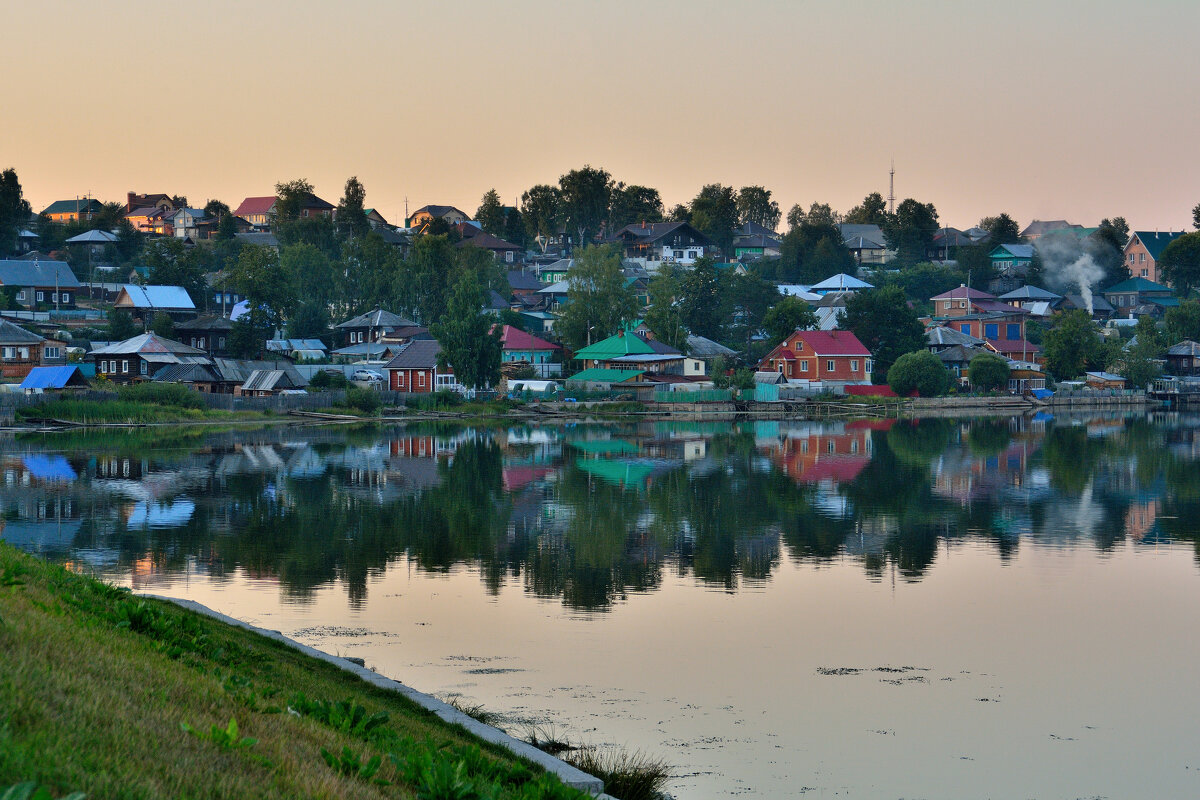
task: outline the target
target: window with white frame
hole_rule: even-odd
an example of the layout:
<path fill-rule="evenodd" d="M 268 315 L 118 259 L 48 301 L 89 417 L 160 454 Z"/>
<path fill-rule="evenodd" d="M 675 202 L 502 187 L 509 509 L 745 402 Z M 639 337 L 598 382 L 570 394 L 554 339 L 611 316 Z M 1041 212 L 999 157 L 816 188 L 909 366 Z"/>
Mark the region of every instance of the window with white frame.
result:
<path fill-rule="evenodd" d="M 835 371 L 836 367 L 834 360 L 827 360 L 827 372 L 831 372 Z"/>
<path fill-rule="evenodd" d="M 129 373 L 129 360 L 122 360 L 121 365 L 121 373 Z"/>
<path fill-rule="evenodd" d="M 858 360 L 851 359 L 850 364 L 850 368 L 853 373 L 858 371 L 859 364 Z"/>
<path fill-rule="evenodd" d="M 44 302 L 44 291 L 36 291 L 36 302 Z"/>
<path fill-rule="evenodd" d="M 807 373 L 809 370 L 809 362 L 806 360 L 800 360 L 800 373 Z"/>

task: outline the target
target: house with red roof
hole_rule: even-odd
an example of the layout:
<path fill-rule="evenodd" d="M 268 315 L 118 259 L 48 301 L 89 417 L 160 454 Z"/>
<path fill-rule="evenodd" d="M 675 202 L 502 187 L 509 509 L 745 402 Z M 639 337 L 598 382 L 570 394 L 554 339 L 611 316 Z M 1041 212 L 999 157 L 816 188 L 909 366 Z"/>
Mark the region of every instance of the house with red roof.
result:
<path fill-rule="evenodd" d="M 555 353 L 561 353 L 562 349 L 560 345 L 549 342 L 510 325 L 504 325 L 501 332 L 502 364 L 518 364 L 525 363 L 531 365 L 539 378 L 559 377 L 562 373 L 561 359 L 555 363 Z"/>
<path fill-rule="evenodd" d="M 819 383 L 840 386 L 870 384 L 872 368 L 871 353 L 852 332 L 839 330 L 827 331 L 795 330 L 789 337 L 774 348 L 758 365 L 758 372 L 775 372 L 784 376 L 789 383 Z"/>
<path fill-rule="evenodd" d="M 276 197 L 273 195 L 260 197 L 246 197 L 233 213 L 237 217 L 244 219 L 256 230 L 269 230 L 275 211 Z"/>

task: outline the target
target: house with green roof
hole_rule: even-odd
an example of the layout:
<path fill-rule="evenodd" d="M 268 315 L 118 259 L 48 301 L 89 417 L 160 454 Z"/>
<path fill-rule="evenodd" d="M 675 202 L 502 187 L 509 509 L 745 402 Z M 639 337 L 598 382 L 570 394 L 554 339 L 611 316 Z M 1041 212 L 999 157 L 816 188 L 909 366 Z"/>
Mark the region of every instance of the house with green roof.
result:
<path fill-rule="evenodd" d="M 586 362 L 593 362 L 590 366 L 598 366 L 600 362 L 608 361 L 620 357 L 632 355 L 649 355 L 655 352 L 649 342 L 636 334 L 628 333 L 622 329 L 617 334 L 583 348 L 575 352 L 574 358 Z"/>
<path fill-rule="evenodd" d="M 74 198 L 76 199 L 55 201 L 42 211 L 41 215 L 48 217 L 55 222 L 68 222 L 83 219 L 90 220 L 93 214 L 103 211 L 103 203 L 93 198 Z"/>
<path fill-rule="evenodd" d="M 1163 251 L 1170 242 L 1184 234 L 1184 232 L 1156 231 L 1134 231 L 1123 251 L 1126 267 L 1134 278 L 1146 278 L 1152 282 L 1159 282 L 1161 278 L 1158 261 Z"/>
<path fill-rule="evenodd" d="M 1170 287 L 1151 281 L 1143 277 L 1134 277 L 1109 287 L 1103 291 L 1104 298 L 1115 308 L 1117 316 L 1131 317 L 1147 314 L 1160 317 L 1167 308 L 1179 305 L 1178 298 L 1173 297 Z"/>
<path fill-rule="evenodd" d="M 598 389 L 607 389 L 616 384 L 634 381 L 644 374 L 644 370 L 605 368 L 587 368 L 567 378 L 565 384 L 567 388 Z"/>

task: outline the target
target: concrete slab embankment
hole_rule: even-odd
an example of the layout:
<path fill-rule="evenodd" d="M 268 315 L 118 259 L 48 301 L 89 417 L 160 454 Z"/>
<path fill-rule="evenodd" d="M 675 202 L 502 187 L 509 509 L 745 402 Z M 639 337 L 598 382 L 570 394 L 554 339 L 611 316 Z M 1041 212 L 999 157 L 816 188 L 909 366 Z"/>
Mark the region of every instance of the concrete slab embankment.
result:
<path fill-rule="evenodd" d="M 602 780 L 585 773 L 529 744 L 493 727 L 484 724 L 433 696 L 418 691 L 400 682 L 386 677 L 348 660 L 310 647 L 288 637 L 279 632 L 261 628 L 213 610 L 195 601 L 145 593 L 142 596 L 173 603 L 181 607 L 282 643 L 312 657 L 326 662 L 355 675 L 373 686 L 399 693 L 423 708 L 427 709 L 446 722 L 462 727 L 472 734 L 490 743 L 498 745 L 554 774 L 565 784 L 579 790 L 610 800 L 603 792 Z"/>

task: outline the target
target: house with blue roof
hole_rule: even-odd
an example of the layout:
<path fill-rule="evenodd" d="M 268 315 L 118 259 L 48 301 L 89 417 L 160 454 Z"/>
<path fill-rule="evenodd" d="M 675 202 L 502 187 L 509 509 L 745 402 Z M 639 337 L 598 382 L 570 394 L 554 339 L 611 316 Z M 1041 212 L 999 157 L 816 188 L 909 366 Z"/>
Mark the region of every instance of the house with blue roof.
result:
<path fill-rule="evenodd" d="M 166 313 L 173 318 L 182 317 L 190 318 L 196 316 L 196 307 L 186 290 L 179 286 L 159 285 L 141 286 L 134 284 L 124 284 L 114 302 L 114 307 L 128 311 L 133 317 L 144 322 L 148 321 L 157 313 Z"/>

